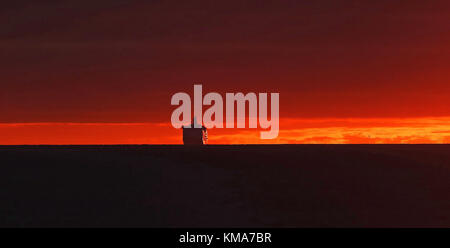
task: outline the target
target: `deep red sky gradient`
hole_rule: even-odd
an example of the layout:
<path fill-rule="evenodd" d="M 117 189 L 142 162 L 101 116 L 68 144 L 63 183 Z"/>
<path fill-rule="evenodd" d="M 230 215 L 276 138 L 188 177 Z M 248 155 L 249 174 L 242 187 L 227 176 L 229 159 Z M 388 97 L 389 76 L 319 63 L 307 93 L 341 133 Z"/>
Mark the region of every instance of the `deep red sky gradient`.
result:
<path fill-rule="evenodd" d="M 374 118 L 378 120 L 372 127 L 404 118 L 421 121 L 430 117 L 447 118 L 450 114 L 450 3 L 445 1 L 330 1 L 82 1 L 18 1 L 0 6 L 0 123 L 0 144 L 33 143 L 30 137 L 37 143 L 126 143 L 131 140 L 153 143 L 177 143 L 177 130 L 148 133 L 138 128 L 112 131 L 104 124 L 94 130 L 74 131 L 84 133 L 76 140 L 62 136 L 59 124 L 42 129 L 36 127 L 33 131 L 5 126 L 9 123 L 129 123 L 146 123 L 150 125 L 169 122 L 174 107 L 170 105 L 170 96 L 179 91 L 193 92 L 193 82 L 202 82 L 205 92 L 279 92 L 282 138 L 274 142 L 307 142 L 296 138 L 306 134 L 294 132 L 303 125 L 287 125 L 285 119 L 301 120 L 308 119 L 323 120 L 351 118 Z M 223 138 L 216 143 L 254 143 L 253 139 Z M 390 129 L 391 139 L 383 139 L 387 143 L 398 142 L 399 131 Z M 445 129 L 439 126 L 440 142 L 448 142 Z M 328 138 L 345 131 L 341 129 L 328 129 Z M 335 139 L 336 143 L 354 143 L 358 141 Z M 222 130 L 210 130 L 211 135 L 230 132 Z M 423 142 L 437 142 L 429 134 Z M 311 143 L 327 140 L 318 136 Z M 354 128 L 358 126 L 352 123 L 344 125 Z M 415 127 L 402 124 L 402 128 Z"/>

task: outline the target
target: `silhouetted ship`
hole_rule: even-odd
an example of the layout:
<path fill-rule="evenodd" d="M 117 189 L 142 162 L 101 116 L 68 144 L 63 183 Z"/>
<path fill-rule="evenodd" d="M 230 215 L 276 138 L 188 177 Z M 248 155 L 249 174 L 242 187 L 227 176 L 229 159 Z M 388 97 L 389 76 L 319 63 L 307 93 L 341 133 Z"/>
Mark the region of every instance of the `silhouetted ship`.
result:
<path fill-rule="evenodd" d="M 200 128 L 194 128 L 194 124 L 196 121 L 195 118 L 191 125 L 189 125 L 189 127 L 182 126 L 183 134 L 183 144 L 188 145 L 202 145 L 207 144 L 208 137 L 207 133 L 207 129 L 204 125 Z"/>

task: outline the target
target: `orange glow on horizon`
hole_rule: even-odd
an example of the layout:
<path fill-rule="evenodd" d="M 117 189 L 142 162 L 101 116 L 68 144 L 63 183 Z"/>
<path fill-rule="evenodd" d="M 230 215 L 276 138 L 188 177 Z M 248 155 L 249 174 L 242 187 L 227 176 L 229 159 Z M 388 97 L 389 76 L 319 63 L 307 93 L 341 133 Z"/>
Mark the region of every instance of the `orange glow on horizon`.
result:
<path fill-rule="evenodd" d="M 209 129 L 209 144 L 394 144 L 405 143 L 409 144 L 420 143 L 431 144 L 450 143 L 450 117 L 428 117 L 426 118 L 345 118 L 299 119 L 280 119 L 280 132 L 278 138 L 271 140 L 261 140 L 259 136 L 261 129 Z M 1 123 L 0 128 L 0 145 L 27 145 L 48 144 L 53 145 L 76 144 L 181 144 L 181 130 L 174 129 L 169 123 Z"/>

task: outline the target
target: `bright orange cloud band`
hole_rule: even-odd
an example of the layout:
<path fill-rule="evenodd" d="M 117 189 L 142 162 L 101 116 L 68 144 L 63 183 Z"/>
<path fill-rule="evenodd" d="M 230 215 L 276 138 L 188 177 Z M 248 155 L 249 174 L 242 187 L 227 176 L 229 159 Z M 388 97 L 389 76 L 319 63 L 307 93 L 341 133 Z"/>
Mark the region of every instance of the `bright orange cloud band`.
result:
<path fill-rule="evenodd" d="M 258 129 L 209 129 L 209 144 L 265 144 L 269 143 L 282 144 L 384 144 L 411 143 L 450 143 L 450 117 L 441 117 L 431 118 L 378 118 L 370 119 L 366 118 L 334 119 L 280 119 L 280 133 L 277 139 L 271 140 L 260 140 Z M 181 131 L 171 127 L 170 123 L 2 123 L 0 127 L 0 145 L 46 144 L 175 144 L 182 144 Z"/>

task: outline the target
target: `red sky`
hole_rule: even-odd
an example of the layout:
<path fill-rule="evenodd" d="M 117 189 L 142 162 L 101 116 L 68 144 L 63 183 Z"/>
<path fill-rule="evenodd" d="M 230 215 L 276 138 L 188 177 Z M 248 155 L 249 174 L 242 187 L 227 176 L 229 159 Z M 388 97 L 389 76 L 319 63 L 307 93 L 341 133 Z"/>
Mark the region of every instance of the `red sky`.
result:
<path fill-rule="evenodd" d="M 450 3 L 443 1 L 347 1 L 208 1 L 70 1 L 18 1 L 0 6 L 0 144 L 139 143 L 181 143 L 179 131 L 166 126 L 174 107 L 170 105 L 170 98 L 176 91 L 192 92 L 194 82 L 202 82 L 204 92 L 280 92 L 280 137 L 274 143 L 449 143 L 450 91 Z M 211 143 L 260 143 L 253 138 L 260 131 L 210 130 Z"/>

